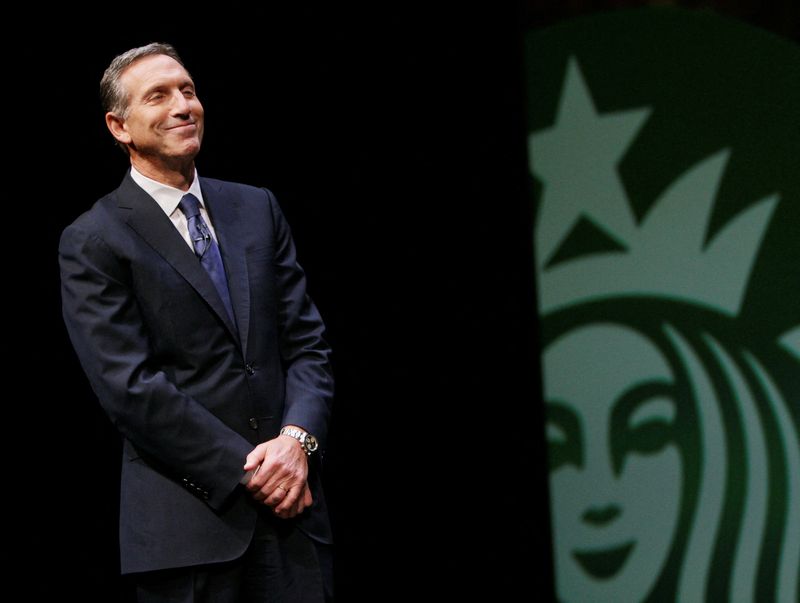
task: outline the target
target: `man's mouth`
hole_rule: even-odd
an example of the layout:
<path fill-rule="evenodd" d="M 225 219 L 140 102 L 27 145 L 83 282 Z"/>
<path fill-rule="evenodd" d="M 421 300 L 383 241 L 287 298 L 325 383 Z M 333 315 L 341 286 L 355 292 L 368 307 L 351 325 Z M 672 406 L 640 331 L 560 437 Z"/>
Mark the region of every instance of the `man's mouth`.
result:
<path fill-rule="evenodd" d="M 587 573 L 598 579 L 608 579 L 617 573 L 623 566 L 634 546 L 636 542 L 632 542 L 618 546 L 602 550 L 588 551 L 573 551 L 573 556 Z"/>

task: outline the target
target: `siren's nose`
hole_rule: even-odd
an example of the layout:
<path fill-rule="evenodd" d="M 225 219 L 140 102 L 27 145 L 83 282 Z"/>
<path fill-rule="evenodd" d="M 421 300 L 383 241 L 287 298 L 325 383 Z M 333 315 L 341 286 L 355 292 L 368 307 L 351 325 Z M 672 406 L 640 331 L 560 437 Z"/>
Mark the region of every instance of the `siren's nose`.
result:
<path fill-rule="evenodd" d="M 619 505 L 613 504 L 609 504 L 601 507 L 594 506 L 587 509 L 582 515 L 582 519 L 585 523 L 600 527 L 608 524 L 615 520 L 620 515 L 622 511 Z"/>

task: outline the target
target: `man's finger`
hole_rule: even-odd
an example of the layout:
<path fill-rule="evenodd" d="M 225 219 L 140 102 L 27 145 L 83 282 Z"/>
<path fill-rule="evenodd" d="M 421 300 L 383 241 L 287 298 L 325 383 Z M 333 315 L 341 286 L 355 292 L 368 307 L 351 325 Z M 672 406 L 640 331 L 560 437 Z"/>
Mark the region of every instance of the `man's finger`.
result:
<path fill-rule="evenodd" d="M 307 507 L 311 505 L 312 499 L 307 483 L 300 487 L 292 488 L 292 496 L 293 500 L 290 500 L 288 496 L 286 500 L 282 501 L 274 510 L 279 517 L 284 518 L 291 518 L 303 512 Z"/>
<path fill-rule="evenodd" d="M 246 484 L 247 489 L 253 492 L 260 490 L 264 491 L 265 497 L 272 489 L 265 487 L 269 477 L 266 470 L 262 471 L 262 465 L 258 465 L 254 473 L 251 477 L 247 485 Z"/>
<path fill-rule="evenodd" d="M 300 486 L 288 486 L 282 490 L 286 493 L 279 505 L 275 506 L 275 512 L 279 514 L 284 513 L 294 505 L 300 496 L 301 488 Z"/>
<path fill-rule="evenodd" d="M 243 468 L 246 471 L 255 470 L 263 461 L 265 457 L 265 444 L 263 443 L 257 446 L 247 455 L 245 464 Z"/>

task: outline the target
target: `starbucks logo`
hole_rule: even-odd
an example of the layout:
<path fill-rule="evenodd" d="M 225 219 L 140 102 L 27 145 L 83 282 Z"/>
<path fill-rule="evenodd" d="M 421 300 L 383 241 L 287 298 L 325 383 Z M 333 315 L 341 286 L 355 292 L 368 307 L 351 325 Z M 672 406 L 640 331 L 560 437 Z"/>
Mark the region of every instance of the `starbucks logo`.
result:
<path fill-rule="evenodd" d="M 527 40 L 532 132 L 529 137 L 530 167 L 536 187 L 535 251 L 541 325 L 557 594 L 562 602 L 720 601 L 797 602 L 800 596 L 800 141 L 800 72 L 800 49 L 760 31 L 712 15 L 673 10 L 646 9 L 587 18 L 533 34 Z"/>

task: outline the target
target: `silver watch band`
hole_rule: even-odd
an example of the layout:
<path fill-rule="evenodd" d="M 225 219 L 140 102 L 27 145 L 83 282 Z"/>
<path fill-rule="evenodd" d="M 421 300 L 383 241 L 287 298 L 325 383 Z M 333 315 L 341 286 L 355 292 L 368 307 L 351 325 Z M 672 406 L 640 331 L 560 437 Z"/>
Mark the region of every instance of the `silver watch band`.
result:
<path fill-rule="evenodd" d="M 302 448 L 306 455 L 310 456 L 313 451 L 316 450 L 317 446 L 315 438 L 303 430 L 291 427 L 283 427 L 280 431 L 280 435 L 286 435 L 295 439 L 300 443 Z"/>

